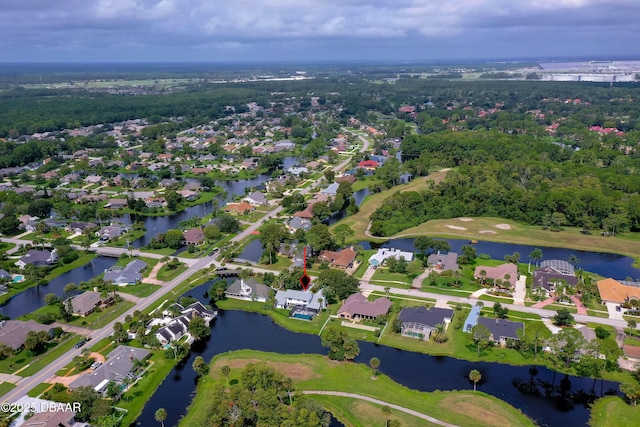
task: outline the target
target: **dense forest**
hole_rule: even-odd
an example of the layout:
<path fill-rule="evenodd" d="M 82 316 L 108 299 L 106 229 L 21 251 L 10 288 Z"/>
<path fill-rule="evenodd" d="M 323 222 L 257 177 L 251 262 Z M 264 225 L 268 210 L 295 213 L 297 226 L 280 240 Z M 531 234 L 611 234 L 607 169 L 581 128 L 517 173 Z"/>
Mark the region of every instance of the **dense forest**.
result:
<path fill-rule="evenodd" d="M 425 161 L 430 167 L 455 167 L 444 181 L 421 192 L 401 192 L 394 195 L 371 215 L 372 224 L 371 231 L 374 235 L 388 236 L 431 219 L 465 216 L 496 216 L 557 229 L 563 226 L 582 226 L 585 233 L 599 228 L 610 233 L 640 230 L 640 179 L 637 174 L 639 163 L 637 151 L 628 157 L 619 151 L 600 146 L 578 151 L 526 135 L 512 135 L 495 131 L 477 131 L 449 132 L 408 136 L 402 143 L 402 150 L 418 159 L 408 161 L 409 165 Z"/>

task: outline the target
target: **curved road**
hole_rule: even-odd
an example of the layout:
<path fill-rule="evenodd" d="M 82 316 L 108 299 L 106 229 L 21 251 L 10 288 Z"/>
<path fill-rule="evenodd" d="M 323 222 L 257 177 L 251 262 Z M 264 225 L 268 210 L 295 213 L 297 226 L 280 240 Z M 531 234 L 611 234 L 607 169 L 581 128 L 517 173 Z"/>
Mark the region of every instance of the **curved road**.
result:
<path fill-rule="evenodd" d="M 428 421 L 435 424 L 447 427 L 459 427 L 457 426 L 440 420 L 413 410 L 366 396 L 358 394 L 334 391 L 328 391 L 311 390 L 307 391 L 302 391 L 303 394 L 308 395 L 326 395 L 351 398 L 366 401 L 380 405 L 385 406 L 385 405 L 397 410 Z"/>

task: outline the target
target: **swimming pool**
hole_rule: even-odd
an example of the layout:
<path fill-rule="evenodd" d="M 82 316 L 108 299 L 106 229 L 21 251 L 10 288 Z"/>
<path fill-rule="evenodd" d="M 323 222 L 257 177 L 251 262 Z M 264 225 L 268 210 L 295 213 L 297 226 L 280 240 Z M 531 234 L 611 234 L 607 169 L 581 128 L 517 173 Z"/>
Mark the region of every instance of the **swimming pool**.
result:
<path fill-rule="evenodd" d="M 14 277 L 13 282 L 14 283 L 20 282 L 23 281 L 23 277 L 22 275 L 18 275 Z"/>
<path fill-rule="evenodd" d="M 292 315 L 292 318 L 297 318 L 299 319 L 311 321 L 313 319 L 313 315 L 298 313 L 296 313 Z"/>

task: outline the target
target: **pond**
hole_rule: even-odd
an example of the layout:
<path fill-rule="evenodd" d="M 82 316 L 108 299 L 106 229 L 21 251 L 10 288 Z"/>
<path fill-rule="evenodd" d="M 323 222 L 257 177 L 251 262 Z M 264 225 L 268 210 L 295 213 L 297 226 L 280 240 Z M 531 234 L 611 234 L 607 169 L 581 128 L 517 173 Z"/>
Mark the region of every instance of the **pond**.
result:
<path fill-rule="evenodd" d="M 589 417 L 588 396 L 600 396 L 601 391 L 617 390 L 617 383 L 563 375 L 542 367 L 530 370 L 531 366 L 513 366 L 494 363 L 464 361 L 448 357 L 438 357 L 395 349 L 366 342 L 360 342 L 361 353 L 355 360 L 360 363 L 367 363 L 374 356 L 381 360 L 380 371 L 399 383 L 413 389 L 424 391 L 445 390 L 470 390 L 472 386 L 468 379 L 470 369 L 478 369 L 483 376 L 478 389 L 493 395 L 520 409 L 540 425 L 564 427 L 570 425 L 586 425 Z M 199 355 L 209 362 L 216 354 L 241 349 L 251 349 L 288 354 L 301 354 L 305 353 L 326 354 L 318 336 L 291 332 L 277 325 L 267 316 L 255 313 L 220 310 L 219 315 L 212 327 L 212 335 L 208 340 L 195 344 L 187 360 L 172 371 L 149 400 L 135 425 L 144 426 L 155 425 L 154 412 L 161 407 L 168 409 L 167 427 L 176 425 L 195 394 L 196 375 L 191 367 L 194 358 Z M 204 303 L 209 303 L 205 294 L 213 281 L 185 293 L 197 298 Z M 535 389 L 539 394 L 531 393 Z"/>
<path fill-rule="evenodd" d="M 99 256 L 88 263 L 62 274 L 51 281 L 46 285 L 32 287 L 14 296 L 10 299 L 2 306 L 0 306 L 0 313 L 14 319 L 34 311 L 45 305 L 44 298 L 47 294 L 52 293 L 59 297 L 65 295 L 64 287 L 71 283 L 79 284 L 81 282 L 88 281 L 101 274 L 116 263 L 117 259 Z"/>
<path fill-rule="evenodd" d="M 535 246 L 485 241 L 480 241 L 474 245 L 478 254 L 488 254 L 491 258 L 501 260 L 507 255 L 516 252 L 521 254 L 520 262 L 530 262 L 529 255 L 535 248 L 540 248 L 543 253 L 543 260 L 557 259 L 568 261 L 572 255 L 579 259 L 575 267 L 607 277 L 622 279 L 629 277 L 640 280 L 640 270 L 632 266 L 634 260 L 630 257 L 616 254 L 592 252 L 569 249 L 539 246 Z M 380 244 L 366 241 L 359 242 L 364 249 L 393 248 L 409 251 L 416 252 L 413 238 L 404 238 L 400 239 L 393 239 Z M 469 242 L 468 240 L 450 239 L 451 251 L 461 253 L 461 247 Z"/>

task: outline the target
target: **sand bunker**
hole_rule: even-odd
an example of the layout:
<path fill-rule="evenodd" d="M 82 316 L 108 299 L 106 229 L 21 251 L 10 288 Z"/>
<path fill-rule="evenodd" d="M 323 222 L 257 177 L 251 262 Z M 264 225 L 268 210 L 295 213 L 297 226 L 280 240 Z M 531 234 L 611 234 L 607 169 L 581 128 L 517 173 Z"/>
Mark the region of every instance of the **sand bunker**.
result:
<path fill-rule="evenodd" d="M 495 227 L 504 230 L 510 230 L 511 228 L 511 226 L 507 224 L 496 224 Z"/>
<path fill-rule="evenodd" d="M 465 222 L 469 222 L 473 221 L 473 219 L 471 218 L 462 217 L 464 218 L 459 218 L 460 221 Z"/>
<path fill-rule="evenodd" d="M 494 231 L 492 230 L 480 230 L 479 233 L 484 234 L 498 234 Z"/>
<path fill-rule="evenodd" d="M 446 225 L 446 227 L 451 229 L 465 231 L 463 230 L 467 230 L 466 228 L 458 226 L 452 225 Z"/>

